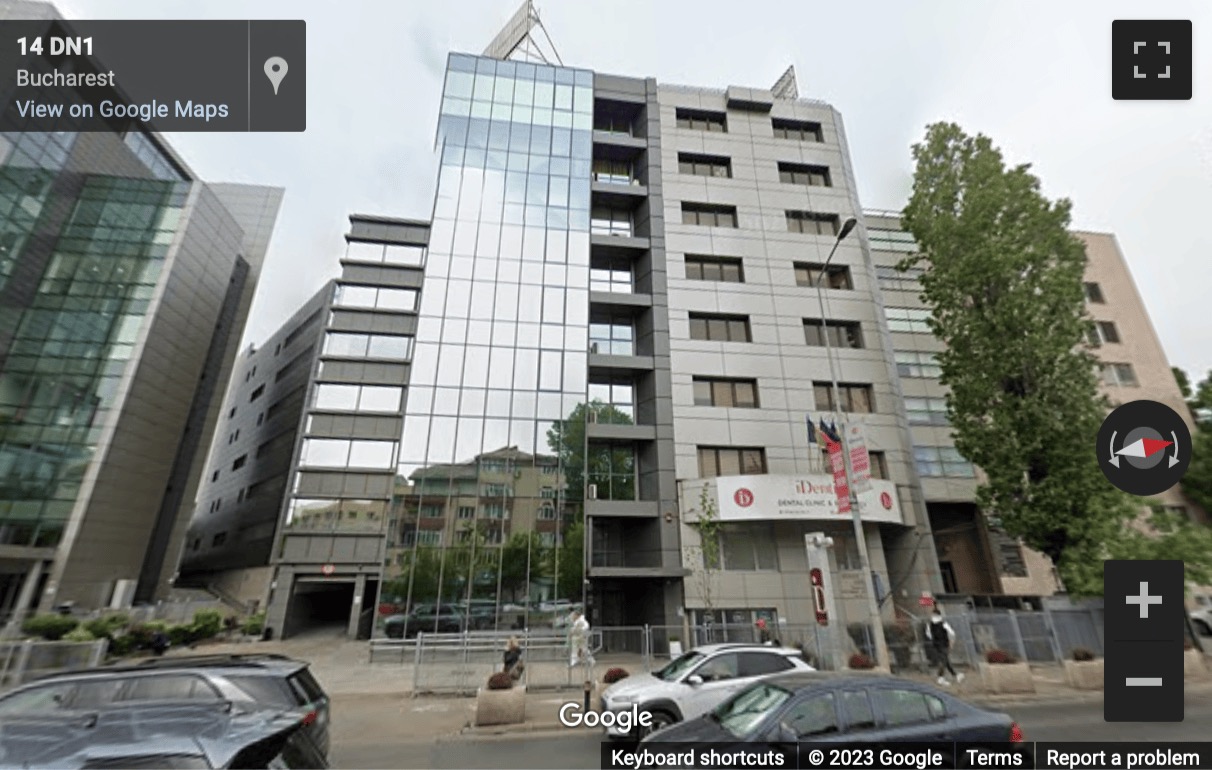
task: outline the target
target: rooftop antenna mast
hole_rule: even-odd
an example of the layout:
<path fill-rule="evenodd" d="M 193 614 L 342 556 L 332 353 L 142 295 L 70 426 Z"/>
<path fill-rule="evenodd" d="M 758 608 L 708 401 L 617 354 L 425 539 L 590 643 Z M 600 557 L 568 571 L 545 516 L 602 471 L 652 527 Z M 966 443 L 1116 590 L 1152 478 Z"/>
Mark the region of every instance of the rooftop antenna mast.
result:
<path fill-rule="evenodd" d="M 503 60 L 538 61 L 544 64 L 563 66 L 563 62 L 541 19 L 533 0 L 525 0 L 522 5 L 506 24 L 484 51 L 484 56 Z M 546 42 L 547 51 L 534 33 L 537 27 Z"/>

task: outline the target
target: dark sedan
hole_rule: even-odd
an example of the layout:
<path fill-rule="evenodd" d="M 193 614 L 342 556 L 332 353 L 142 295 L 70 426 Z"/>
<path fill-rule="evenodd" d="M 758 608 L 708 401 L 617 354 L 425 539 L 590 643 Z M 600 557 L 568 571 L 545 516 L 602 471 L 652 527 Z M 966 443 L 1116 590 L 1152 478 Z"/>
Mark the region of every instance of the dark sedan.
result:
<path fill-rule="evenodd" d="M 999 743 L 1024 741 L 1022 731 L 1009 715 L 976 707 L 934 687 L 899 678 L 878 675 L 818 672 L 769 677 L 748 687 L 706 715 L 653 732 L 643 742 L 757 743 L 764 749 L 789 752 L 800 741 L 841 743 L 852 742 L 909 742 L 950 741 Z"/>

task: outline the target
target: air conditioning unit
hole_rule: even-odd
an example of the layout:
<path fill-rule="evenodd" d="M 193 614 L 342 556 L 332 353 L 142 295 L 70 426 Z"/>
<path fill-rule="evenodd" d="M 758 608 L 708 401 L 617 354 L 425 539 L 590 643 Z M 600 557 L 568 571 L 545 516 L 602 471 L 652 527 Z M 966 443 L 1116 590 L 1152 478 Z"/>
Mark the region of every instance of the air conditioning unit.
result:
<path fill-rule="evenodd" d="M 589 351 L 592 354 L 599 354 L 599 343 L 595 342 L 590 344 Z"/>
<path fill-rule="evenodd" d="M 592 500 L 597 500 L 597 484 L 589 484 L 587 487 L 587 499 Z"/>

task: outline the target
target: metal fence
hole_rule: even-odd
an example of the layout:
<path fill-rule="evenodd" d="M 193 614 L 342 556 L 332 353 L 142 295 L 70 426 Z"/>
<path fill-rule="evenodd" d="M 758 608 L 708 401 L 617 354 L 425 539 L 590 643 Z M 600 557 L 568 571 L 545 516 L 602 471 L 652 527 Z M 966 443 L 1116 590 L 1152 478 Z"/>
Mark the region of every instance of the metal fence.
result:
<path fill-rule="evenodd" d="M 0 689 L 16 686 L 42 675 L 65 670 L 94 667 L 104 661 L 108 646 L 108 640 L 102 639 L 87 642 L 41 641 L 37 640 L 9 641 L 0 642 Z"/>
<path fill-rule="evenodd" d="M 502 670 L 502 656 L 509 638 L 516 636 L 522 648 L 525 667 L 521 683 L 533 690 L 580 689 L 585 681 L 597 681 L 608 667 L 619 666 L 631 672 L 651 672 L 665 665 L 676 651 L 714 643 L 760 643 L 765 640 L 760 630 L 749 624 L 711 624 L 687 627 L 672 626 L 597 627 L 590 632 L 595 665 L 583 670 L 570 668 L 567 638 L 563 631 L 549 629 L 469 632 L 464 634 L 419 634 L 413 639 L 375 639 L 370 642 L 370 663 L 412 666 L 413 693 L 474 693 L 493 673 Z M 973 667 L 990 650 L 999 649 L 1032 664 L 1055 664 L 1072 656 L 1073 650 L 1084 647 L 1100 657 L 1103 653 L 1103 610 L 1099 608 L 1032 611 L 980 609 L 945 616 L 957 637 L 950 656 L 954 666 Z M 800 649 L 808 662 L 823 671 L 845 666 L 853 653 L 876 656 L 870 626 L 856 622 L 843 627 L 779 624 L 768 629 L 769 641 Z M 935 666 L 923 618 L 884 626 L 892 672 L 926 672 Z"/>

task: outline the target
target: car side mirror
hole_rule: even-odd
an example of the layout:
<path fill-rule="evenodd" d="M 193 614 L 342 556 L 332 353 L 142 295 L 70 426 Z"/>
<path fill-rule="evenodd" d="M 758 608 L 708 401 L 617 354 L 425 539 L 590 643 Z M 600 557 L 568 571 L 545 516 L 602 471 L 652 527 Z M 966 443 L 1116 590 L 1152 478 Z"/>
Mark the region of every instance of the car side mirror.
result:
<path fill-rule="evenodd" d="M 686 679 L 686 683 L 693 686 L 697 686 L 702 685 L 704 681 L 702 676 L 696 674 L 690 676 Z"/>

